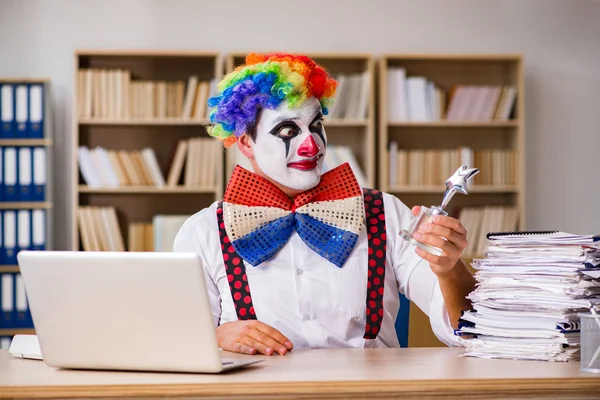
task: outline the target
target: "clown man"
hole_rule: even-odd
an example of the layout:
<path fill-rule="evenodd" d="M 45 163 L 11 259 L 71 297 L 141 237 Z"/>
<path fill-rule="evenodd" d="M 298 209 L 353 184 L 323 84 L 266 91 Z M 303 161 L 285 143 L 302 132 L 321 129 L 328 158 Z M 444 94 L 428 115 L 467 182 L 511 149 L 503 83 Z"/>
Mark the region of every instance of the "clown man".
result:
<path fill-rule="evenodd" d="M 236 145 L 251 163 L 253 172 L 236 165 L 222 199 L 194 214 L 183 224 L 174 241 L 174 251 L 197 253 L 203 265 L 219 346 L 225 350 L 247 354 L 282 355 L 294 349 L 350 347 L 399 347 L 395 326 L 402 293 L 428 316 L 435 336 L 449 346 L 462 344 L 454 334 L 461 312 L 472 306 L 466 296 L 474 289 L 475 280 L 459 258 L 467 244 L 465 229 L 458 220 L 440 215 L 414 235 L 416 240 L 443 249 L 441 257 L 422 251 L 401 237 L 398 232 L 408 228 L 419 211 L 418 205 L 411 210 L 396 197 L 379 191 L 360 187 L 347 162 L 322 174 L 322 166 L 328 142 L 323 120 L 333 99 L 337 82 L 308 56 L 288 54 L 249 54 L 244 64 L 229 74 L 219 83 L 217 95 L 209 99 L 212 126 L 208 128 L 209 134 L 223 141 L 225 147 Z"/>

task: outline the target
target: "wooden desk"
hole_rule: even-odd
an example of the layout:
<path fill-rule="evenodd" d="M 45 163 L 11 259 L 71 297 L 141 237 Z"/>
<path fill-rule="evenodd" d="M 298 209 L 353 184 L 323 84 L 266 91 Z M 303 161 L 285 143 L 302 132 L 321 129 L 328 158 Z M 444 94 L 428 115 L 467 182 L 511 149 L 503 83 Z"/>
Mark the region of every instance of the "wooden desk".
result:
<path fill-rule="evenodd" d="M 462 348 L 410 348 L 406 349 L 366 349 L 313 350 L 295 351 L 285 356 L 265 357 L 265 361 L 256 365 L 218 375 L 199 374 L 145 373 L 61 370 L 48 367 L 41 361 L 16 359 L 5 351 L 0 352 L 0 398 L 105 398 L 118 397 L 125 398 L 142 397 L 244 399 L 300 398 L 304 399 L 397 398 L 467 398 L 488 399 L 507 398 L 600 399 L 600 375 L 579 372 L 579 362 L 563 363 L 481 359 L 461 357 Z"/>

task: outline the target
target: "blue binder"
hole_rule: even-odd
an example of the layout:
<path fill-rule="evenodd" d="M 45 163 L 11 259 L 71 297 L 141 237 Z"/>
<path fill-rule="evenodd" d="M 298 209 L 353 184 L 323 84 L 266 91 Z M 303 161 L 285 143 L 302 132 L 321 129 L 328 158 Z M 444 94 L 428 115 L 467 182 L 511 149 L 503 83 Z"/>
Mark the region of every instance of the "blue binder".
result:
<path fill-rule="evenodd" d="M 19 147 L 18 164 L 18 177 L 19 201 L 26 202 L 32 201 L 33 193 L 33 166 L 32 147 Z"/>
<path fill-rule="evenodd" d="M 13 138 L 13 132 L 16 132 L 15 119 L 15 103 L 14 88 L 12 84 L 5 83 L 0 85 L 0 138 Z"/>
<path fill-rule="evenodd" d="M 0 202 L 4 201 L 4 195 L 5 191 L 4 182 L 4 148 L 0 146 Z"/>
<path fill-rule="evenodd" d="M 44 138 L 44 111 L 45 107 L 44 98 L 44 85 L 41 83 L 29 84 L 29 127 L 28 131 L 31 138 Z"/>
<path fill-rule="evenodd" d="M 4 211 L 0 209 L 0 265 L 6 265 L 5 259 L 6 249 L 5 251 L 4 234 Z"/>
<path fill-rule="evenodd" d="M 0 328 L 13 328 L 16 322 L 15 299 L 15 293 L 14 278 L 12 277 L 12 273 L 0 273 L 0 312 L 2 316 L 0 323 Z M 10 303 L 8 304 L 4 303 L 7 299 Z M 8 282 L 8 287 L 6 284 Z"/>
<path fill-rule="evenodd" d="M 4 256 L 4 265 L 17 265 L 17 260 L 16 256 L 17 252 L 17 238 L 18 240 L 17 231 L 17 214 L 15 210 L 4 210 L 3 226 Z"/>
<path fill-rule="evenodd" d="M 13 131 L 13 137 L 18 138 L 29 138 L 30 136 L 29 130 L 30 126 L 29 121 L 29 88 L 27 84 L 22 83 L 20 84 L 16 84 L 14 88 L 15 106 L 15 121 L 16 131 Z"/>
<path fill-rule="evenodd" d="M 25 287 L 20 273 L 14 273 L 13 277 L 14 287 L 14 296 L 15 324 L 14 328 L 32 328 L 33 326 L 32 319 L 28 303 L 27 298 Z M 19 295 L 22 295 L 21 299 Z"/>
<path fill-rule="evenodd" d="M 18 187 L 18 149 L 14 147 L 4 148 L 3 159 L 3 171 L 4 193 L 4 201 L 9 202 L 15 202 L 19 201 L 20 195 L 20 191 Z"/>
<path fill-rule="evenodd" d="M 32 163 L 31 167 L 32 173 L 32 191 L 31 200 L 40 202 L 45 201 L 46 197 L 47 174 L 46 163 L 46 148 L 42 147 L 36 147 L 32 149 Z"/>
<path fill-rule="evenodd" d="M 41 209 L 31 210 L 31 250 L 46 250 L 46 211 Z"/>

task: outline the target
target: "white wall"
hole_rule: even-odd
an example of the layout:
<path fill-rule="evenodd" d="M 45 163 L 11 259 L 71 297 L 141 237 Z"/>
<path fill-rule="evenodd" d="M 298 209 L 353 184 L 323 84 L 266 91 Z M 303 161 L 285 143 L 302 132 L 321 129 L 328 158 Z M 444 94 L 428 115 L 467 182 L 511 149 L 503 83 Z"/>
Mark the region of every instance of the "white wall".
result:
<path fill-rule="evenodd" d="M 600 233 L 600 227 L 600 28 L 600 2 L 581 0 L 427 0 L 343 1 L 305 0 L 292 6 L 292 2 L 272 0 L 235 1 L 149 0 L 0 0 L 0 76 L 46 76 L 51 78 L 54 90 L 56 142 L 56 193 L 64 193 L 70 186 L 70 125 L 74 50 L 80 48 L 166 48 L 234 51 L 284 49 L 291 51 L 358 51 L 376 54 L 387 52 L 519 52 L 525 55 L 526 91 L 527 227 L 531 229 L 559 229 L 580 233 Z M 59 248 L 68 246 L 70 239 L 65 225 L 58 223 L 55 242 Z M 68 221 L 68 202 L 56 201 L 57 221 Z"/>

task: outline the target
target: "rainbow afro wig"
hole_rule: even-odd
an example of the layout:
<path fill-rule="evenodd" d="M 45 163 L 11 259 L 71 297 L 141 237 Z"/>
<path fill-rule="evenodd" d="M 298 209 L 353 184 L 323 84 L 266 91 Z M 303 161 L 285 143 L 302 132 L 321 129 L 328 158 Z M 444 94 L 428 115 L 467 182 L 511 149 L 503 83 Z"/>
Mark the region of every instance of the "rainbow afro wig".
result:
<path fill-rule="evenodd" d="M 307 56 L 275 53 L 262 55 L 251 53 L 246 58 L 246 63 L 225 76 L 223 80 L 217 86 L 218 94 L 208 100 L 208 105 L 213 108 L 210 114 L 210 120 L 213 125 L 207 129 L 209 134 L 223 141 L 225 147 L 229 147 L 234 144 L 239 137 L 255 126 L 259 111 L 263 108 L 275 109 L 284 101 L 288 102 L 289 107 L 296 107 L 308 98 L 315 96 L 319 101 L 324 115 L 328 114 L 328 108 L 333 100 L 337 83 L 324 69 Z"/>

